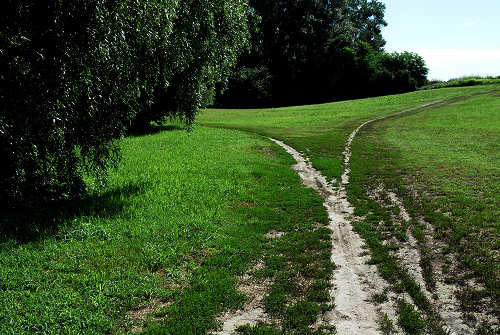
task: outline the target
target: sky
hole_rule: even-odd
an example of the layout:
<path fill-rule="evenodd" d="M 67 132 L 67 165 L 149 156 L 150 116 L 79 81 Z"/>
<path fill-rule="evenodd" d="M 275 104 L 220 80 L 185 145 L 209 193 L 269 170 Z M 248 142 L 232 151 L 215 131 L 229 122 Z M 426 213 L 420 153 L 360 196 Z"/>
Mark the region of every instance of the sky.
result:
<path fill-rule="evenodd" d="M 500 76 L 500 0 L 379 0 L 386 5 L 385 19 L 389 25 L 383 29 L 383 35 L 387 43 L 385 47 L 387 51 L 407 51 L 416 52 L 424 58 L 429 69 L 429 79 L 447 80 L 468 75 L 489 75 Z"/>

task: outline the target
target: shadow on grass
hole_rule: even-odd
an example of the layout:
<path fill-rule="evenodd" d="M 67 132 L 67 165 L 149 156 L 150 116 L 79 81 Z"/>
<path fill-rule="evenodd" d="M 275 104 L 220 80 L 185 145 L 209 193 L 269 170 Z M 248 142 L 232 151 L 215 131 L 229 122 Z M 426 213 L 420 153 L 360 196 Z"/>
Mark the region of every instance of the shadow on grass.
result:
<path fill-rule="evenodd" d="M 91 194 L 79 199 L 60 201 L 48 204 L 45 208 L 33 209 L 3 210 L 0 214 L 0 243 L 10 240 L 14 240 L 20 243 L 26 243 L 49 237 L 58 233 L 60 225 L 70 222 L 74 219 L 85 216 L 104 219 L 116 217 L 122 213 L 126 207 L 130 197 L 144 192 L 148 187 L 148 183 L 132 183 L 109 190 L 99 194 Z"/>
<path fill-rule="evenodd" d="M 127 136 L 134 137 L 149 135 L 153 135 L 158 133 L 160 132 L 167 131 L 186 130 L 186 127 L 182 125 L 173 124 L 170 124 L 166 125 L 152 125 L 138 129 L 132 129 L 128 131 Z"/>

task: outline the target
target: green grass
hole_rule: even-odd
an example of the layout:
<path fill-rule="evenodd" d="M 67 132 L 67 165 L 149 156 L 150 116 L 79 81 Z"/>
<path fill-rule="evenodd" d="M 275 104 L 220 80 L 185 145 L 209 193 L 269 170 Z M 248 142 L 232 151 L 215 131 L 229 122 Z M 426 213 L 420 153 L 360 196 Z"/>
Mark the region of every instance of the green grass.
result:
<path fill-rule="evenodd" d="M 426 103 L 444 99 L 459 98 L 464 96 L 477 94 L 492 88 L 480 87 L 465 87 L 443 90 L 431 90 L 373 98 L 338 102 L 327 104 L 267 109 L 233 110 L 225 110 L 209 109 L 201 112 L 198 119 L 200 124 L 209 126 L 242 130 L 260 134 L 264 136 L 270 136 L 283 141 L 295 148 L 306 153 L 312 160 L 313 164 L 327 176 L 339 178 L 342 172 L 342 152 L 344 148 L 347 136 L 358 126 L 365 121 Z"/>
<path fill-rule="evenodd" d="M 492 312 L 499 318 L 500 290 L 500 266 L 498 257 L 500 249 L 500 164 L 500 100 L 495 93 L 484 94 L 436 108 L 426 109 L 418 113 L 376 123 L 361 134 L 353 149 L 353 168 L 355 172 L 352 187 L 355 199 L 366 198 L 362 193 L 382 182 L 398 192 L 406 201 L 406 206 L 414 217 L 423 217 L 435 227 L 437 237 L 446 244 L 445 252 L 456 256 L 461 263 L 449 274 L 459 286 L 471 275 L 485 285 L 485 290 L 466 295 L 463 303 L 480 308 L 482 298 L 486 296 L 496 303 L 496 307 L 490 305 L 484 308 L 493 308 Z M 427 270 L 427 284 L 432 287 L 432 268 Z M 431 254 L 424 248 L 423 255 L 432 258 Z M 415 226 L 416 237 L 419 238 L 419 227 Z M 415 190 L 419 193 L 416 198 L 412 195 Z"/>
<path fill-rule="evenodd" d="M 465 291 L 461 300 L 465 310 L 472 309 L 486 297 L 494 302 L 488 307 L 498 318 L 499 294 L 499 209 L 499 168 L 500 86 L 496 85 L 479 86 L 420 91 L 407 94 L 319 105 L 257 110 L 207 110 L 200 116 L 200 122 L 205 125 L 244 130 L 280 139 L 312 158 L 313 165 L 331 179 L 338 179 L 342 170 L 342 153 L 348 134 L 365 121 L 438 100 L 442 102 L 434 107 L 424 108 L 378 122 L 361 131 L 353 145 L 351 184 L 347 187 L 350 202 L 356 205 L 356 214 L 363 215 L 364 220 L 355 224 L 357 230 L 366 241 L 372 255 L 372 264 L 376 264 L 381 274 L 393 284 L 393 290 L 407 292 L 419 310 L 399 309 L 399 323 L 409 333 L 419 333 L 422 327 L 429 333 L 443 335 L 437 315 L 415 281 L 404 269 L 390 251 L 399 246 L 382 243 L 394 236 L 397 240 L 405 241 L 408 226 L 421 245 L 422 265 L 427 283 L 432 289 L 433 273 L 431 262 L 433 256 L 425 247 L 425 234 L 416 220 L 407 225 L 399 225 L 392 220 L 398 209 L 383 207 L 368 197 L 367 193 L 381 182 L 401 196 L 414 218 L 423 217 L 437 228 L 437 238 L 446 245 L 448 256 L 455 255 L 459 263 L 453 271 L 461 271 L 460 280 L 474 278 L 486 285 L 486 290 Z M 416 202 L 411 195 L 415 188 L 421 195 Z"/>
<path fill-rule="evenodd" d="M 160 301 L 167 307 L 153 313 L 152 317 L 160 317 L 160 322 L 148 322 L 145 333 L 188 334 L 203 334 L 217 326 L 213 318 L 227 309 L 240 306 L 247 298 L 236 290 L 236 276 L 244 273 L 250 264 L 269 254 L 268 249 L 273 248 L 263 234 L 274 228 L 289 233 L 289 242 L 276 242 L 288 255 L 296 254 L 294 243 L 298 243 L 305 259 L 311 259 L 309 252 L 317 256 L 330 232 L 314 228 L 327 222 L 320 197 L 312 191 L 302 187 L 299 177 L 289 167 L 293 160 L 268 142 L 253 135 L 233 131 L 199 128 L 189 135 L 184 131 L 169 131 L 150 136 L 127 138 L 122 143 L 123 159 L 118 170 L 112 173 L 107 187 L 78 202 L 63 203 L 41 212 L 2 218 L 0 250 L 0 334 L 83 334 L 124 333 L 130 331 L 134 322 L 128 315 L 131 310 Z M 328 287 L 320 287 L 315 298 L 310 300 L 312 309 L 307 315 L 312 319 L 317 312 Z M 329 254 L 323 251 L 317 261 L 329 267 Z M 319 247 L 310 251 L 300 238 L 309 235 L 309 242 Z M 324 277 L 314 278 L 311 283 L 326 281 L 330 274 L 325 272 Z M 280 270 L 268 269 L 266 276 L 274 277 Z M 308 292 L 297 292 L 293 297 L 301 297 Z M 291 280 L 284 274 L 283 280 Z"/>
<path fill-rule="evenodd" d="M 398 246 L 382 242 L 392 236 L 405 241 L 406 227 L 391 221 L 396 208 L 383 208 L 365 195 L 379 181 L 400 194 L 413 217 L 422 216 L 437 228 L 437 237 L 447 246 L 446 253 L 457 256 L 459 264 L 448 264 L 448 270 L 458 281 L 476 277 L 487 289 L 463 291 L 461 301 L 465 309 L 471 309 L 485 297 L 499 303 L 498 261 L 499 243 L 499 107 L 500 85 L 479 86 L 421 91 L 407 94 L 320 105 L 258 110 L 206 110 L 199 117 L 200 124 L 212 127 L 236 129 L 254 133 L 198 127 L 191 134 L 176 129 L 153 135 L 127 138 L 122 141 L 124 159 L 105 189 L 93 191 L 85 200 L 57 204 L 40 212 L 3 215 L 0 223 L 0 334 L 81 334 L 127 333 L 140 322 L 131 319 L 129 311 L 160 302 L 165 305 L 148 316 L 143 332 L 150 334 L 204 334 L 217 327 L 215 317 L 226 310 L 242 306 L 247 298 L 236 290 L 237 278 L 261 261 L 264 266 L 253 274 L 255 280 L 269 280 L 272 284 L 264 299 L 266 312 L 274 317 L 276 323 L 240 328 L 240 334 L 315 334 L 310 328 L 320 314 L 331 307 L 328 293 L 333 265 L 330 261 L 330 231 L 324 227 L 328 220 L 320 197 L 312 190 L 303 187 L 297 174 L 289 167 L 295 162 L 282 149 L 256 134 L 280 139 L 306 154 L 329 179 L 339 178 L 342 170 L 342 153 L 348 134 L 362 122 L 441 99 L 442 104 L 378 122 L 361 131 L 353 145 L 352 174 L 347 196 L 365 218 L 354 225 L 366 241 L 371 253 L 371 261 L 393 285 L 392 289 L 410 294 L 418 310 L 400 303 L 398 324 L 409 333 L 426 332 L 439 335 L 439 321 L 420 288 L 390 252 Z M 410 222 L 410 230 L 425 247 L 425 234 L 418 222 Z M 263 235 L 271 230 L 283 231 L 283 236 L 271 240 Z M 381 325 L 385 333 L 391 333 L 393 325 L 382 318 Z M 433 269 L 429 266 L 425 275 L 428 282 L 432 283 Z M 480 330 L 486 335 L 491 329 L 485 324 Z M 418 201 L 412 197 L 412 189 L 419 193 Z"/>
<path fill-rule="evenodd" d="M 426 327 L 425 321 L 421 318 L 420 314 L 416 311 L 412 305 L 404 303 L 401 303 L 398 308 L 399 320 L 398 320 L 400 325 L 404 330 L 408 334 L 413 334 L 417 335 L 423 333 Z"/>

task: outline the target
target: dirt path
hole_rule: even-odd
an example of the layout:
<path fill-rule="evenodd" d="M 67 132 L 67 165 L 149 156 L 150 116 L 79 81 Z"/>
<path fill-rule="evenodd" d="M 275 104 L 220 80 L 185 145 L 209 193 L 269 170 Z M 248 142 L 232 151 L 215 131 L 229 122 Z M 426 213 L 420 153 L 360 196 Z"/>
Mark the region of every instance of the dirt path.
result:
<path fill-rule="evenodd" d="M 423 105 L 386 116 L 370 120 L 362 124 L 352 132 L 348 138 L 343 154 L 344 158 L 344 168 L 339 187 L 334 189 L 321 172 L 313 168 L 312 164 L 296 150 L 280 141 L 271 138 L 270 140 L 284 148 L 298 162 L 293 167 L 299 174 L 305 185 L 314 189 L 325 199 L 324 205 L 327 210 L 330 221 L 329 226 L 333 233 L 332 246 L 332 260 L 337 266 L 333 278 L 333 288 L 331 295 L 334 300 L 335 308 L 325 316 L 327 322 L 336 326 L 338 333 L 343 335 L 358 334 L 382 334 L 379 330 L 379 319 L 384 314 L 397 325 L 394 305 L 392 301 L 381 304 L 374 304 L 373 297 L 387 289 L 389 285 L 379 276 L 376 267 L 367 264 L 368 258 L 363 251 L 363 242 L 360 236 L 354 232 L 351 222 L 353 212 L 353 208 L 347 199 L 345 186 L 349 183 L 351 151 L 352 142 L 361 129 L 371 123 L 377 121 L 441 103 L 441 101 L 435 101 Z"/>
<path fill-rule="evenodd" d="M 388 303 L 377 306 L 373 301 L 373 296 L 382 292 L 389 285 L 378 275 L 376 267 L 366 264 L 368 257 L 363 255 L 363 243 L 359 235 L 353 231 L 350 221 L 353 209 L 346 198 L 345 185 L 348 181 L 349 177 L 347 168 L 342 178 L 343 180 L 340 187 L 335 189 L 329 184 L 324 176 L 317 170 L 313 168 L 310 162 L 294 149 L 280 141 L 271 139 L 286 150 L 298 162 L 293 167 L 299 174 L 306 186 L 314 189 L 323 196 L 330 221 L 329 228 L 333 231 L 332 260 L 337 267 L 334 272 L 332 296 L 336 307 L 324 317 L 327 322 L 336 326 L 338 333 L 343 335 L 360 334 L 381 334 L 378 323 L 381 313 L 386 313 L 390 318 L 395 316 L 394 308 Z"/>
<path fill-rule="evenodd" d="M 397 325 L 397 319 L 395 309 L 396 295 L 390 295 L 390 299 L 384 303 L 378 304 L 374 302 L 374 295 L 389 291 L 389 284 L 381 278 L 375 266 L 367 264 L 369 257 L 363 248 L 364 243 L 359 235 L 353 231 L 352 222 L 353 208 L 346 196 L 346 186 L 349 182 L 351 151 L 352 142 L 361 129 L 371 123 L 381 120 L 441 103 L 441 101 L 436 101 L 389 115 L 367 121 L 354 130 L 349 136 L 343 153 L 344 159 L 344 170 L 338 187 L 334 188 L 321 173 L 313 167 L 309 160 L 293 148 L 278 140 L 269 139 L 286 150 L 298 162 L 292 167 L 297 171 L 305 185 L 316 190 L 324 199 L 324 205 L 327 210 L 329 218 L 329 228 L 333 231 L 331 260 L 337 265 L 333 275 L 331 295 L 335 305 L 334 309 L 326 314 L 320 321 L 335 325 L 339 335 L 355 335 L 359 334 L 372 335 L 382 334 L 379 325 L 380 317 L 385 316 L 393 321 L 393 325 Z M 254 324 L 260 320 L 267 319 L 259 303 L 261 299 L 257 297 L 255 306 L 250 307 L 221 319 L 223 323 L 223 330 L 217 334 L 231 334 L 236 327 L 247 323 Z M 259 292 L 259 297 L 263 296 L 264 292 Z M 399 334 L 402 329 L 396 328 Z"/>

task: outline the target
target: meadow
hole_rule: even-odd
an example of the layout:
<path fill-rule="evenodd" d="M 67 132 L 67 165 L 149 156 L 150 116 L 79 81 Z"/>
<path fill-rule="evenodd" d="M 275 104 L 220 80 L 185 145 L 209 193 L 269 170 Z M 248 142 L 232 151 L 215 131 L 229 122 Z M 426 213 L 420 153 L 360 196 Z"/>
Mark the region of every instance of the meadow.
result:
<path fill-rule="evenodd" d="M 454 99 L 445 104 L 400 117 L 393 118 L 375 123 L 360 135 L 353 149 L 351 196 L 360 215 L 370 213 L 365 220 L 358 223 L 360 233 L 371 240 L 374 253 L 380 257 L 379 261 L 389 267 L 391 263 L 384 253 L 393 246 L 382 247 L 391 236 L 398 240 L 408 240 L 407 230 L 417 239 L 424 282 L 420 284 L 435 293 L 441 282 L 446 282 L 454 287 L 458 304 L 467 319 L 472 320 L 478 334 L 495 333 L 486 324 L 475 317 L 475 312 L 487 310 L 498 330 L 499 309 L 500 267 L 499 259 L 500 207 L 499 152 L 500 124 L 498 91 L 492 90 L 466 98 Z M 395 208 L 385 208 L 368 197 L 369 190 L 374 190 L 381 184 L 393 191 L 402 199 L 413 220 L 404 226 L 393 220 Z M 419 296 L 410 285 L 404 284 L 431 320 L 435 315 L 429 300 Z M 395 280 L 395 274 L 387 270 L 386 275 L 389 280 Z"/>
<path fill-rule="evenodd" d="M 259 137 L 239 132 L 198 127 L 192 134 L 178 128 L 148 136 L 127 138 L 122 141 L 123 159 L 118 170 L 111 174 L 108 186 L 78 203 L 61 203 L 41 213 L 12 216 L 4 221 L 0 249 L 0 334 L 89 334 L 122 333 L 144 329 L 152 333 L 201 334 L 217 326 L 213 319 L 225 309 L 241 305 L 246 298 L 235 289 L 237 275 L 242 275 L 253 261 L 262 257 L 270 258 L 275 264 L 286 263 L 286 258 L 301 254 L 303 259 L 293 263 L 293 269 L 285 266 L 264 271 L 261 276 L 274 276 L 283 272 L 282 279 L 286 283 L 298 268 L 306 269 L 311 257 L 326 247 L 326 253 L 316 261 L 325 264 L 324 278 L 330 276 L 329 249 L 328 233 L 312 226 L 327 221 L 321 202 L 315 192 L 303 188 L 298 177 L 289 167 L 293 160 Z M 274 246 L 263 235 L 273 229 L 293 232 L 287 242 Z M 311 313 L 318 313 L 323 302 L 326 288 L 318 276 L 316 282 L 317 303 Z M 276 288 L 276 304 L 284 302 L 283 289 Z M 269 252 L 275 248 L 288 248 L 281 258 Z M 168 323 L 147 327 L 148 321 L 168 319 Z M 292 296 L 299 299 L 305 293 L 297 290 Z"/>
<path fill-rule="evenodd" d="M 398 95 L 318 105 L 252 110 L 203 110 L 192 133 L 177 127 L 165 127 L 159 133 L 122 139 L 123 160 L 103 190 L 88 184 L 94 190 L 82 201 L 59 203 L 41 212 L 6 215 L 3 219 L 0 244 L 0 334 L 92 334 L 141 332 L 149 334 L 205 334 L 218 328 L 217 316 L 245 305 L 250 299 L 237 288 L 242 278 L 269 283 L 263 302 L 269 322 L 239 329 L 241 334 L 323 334 L 334 329 L 313 327 L 319 316 L 335 307 L 329 295 L 334 264 L 330 261 L 331 241 L 323 199 L 311 189 L 304 188 L 297 173 L 290 168 L 295 160 L 265 137 L 278 138 L 303 153 L 336 186 L 344 168 L 343 150 L 348 135 L 363 122 L 417 107 L 410 112 L 378 121 L 361 130 L 352 147 L 351 183 L 347 186 L 348 198 L 356 206 L 354 227 L 365 240 L 371 260 L 396 293 L 410 296 L 414 304 L 398 304 L 399 327 L 409 334 L 442 334 L 441 322 L 431 300 L 392 251 L 408 240 L 408 231 L 417 239 L 426 289 L 432 292 L 443 277 L 463 288 L 457 294 L 464 313 L 481 334 L 493 334 L 498 324 L 500 300 L 499 242 L 500 174 L 500 85 L 486 85 L 421 91 Z M 394 219 L 399 210 L 369 196 L 380 183 L 399 196 L 413 219 L 405 225 Z M 487 310 L 491 323 L 474 320 L 477 309 Z M 396 325 L 386 322 L 380 328 L 389 335 Z M 376 300 L 386 300 L 388 292 L 382 292 Z M 439 102 L 434 106 L 417 108 L 428 102 Z"/>
<path fill-rule="evenodd" d="M 354 142 L 352 150 L 351 183 L 347 186 L 349 200 L 356 206 L 355 215 L 359 218 L 354 226 L 367 243 L 372 255 L 371 263 L 376 264 L 384 278 L 393 284 L 394 291 L 410 295 L 416 308 L 403 304 L 398 308 L 400 325 L 408 333 L 428 332 L 435 334 L 444 334 L 434 305 L 424 292 L 435 293 L 437 280 L 456 283 L 458 305 L 480 334 L 489 334 L 498 331 L 500 274 L 499 257 L 500 214 L 499 163 L 500 113 L 498 85 L 489 85 L 421 91 L 406 94 L 320 105 L 260 110 L 208 110 L 200 118 L 202 125 L 244 130 L 280 139 L 310 157 L 314 166 L 325 174 L 334 184 L 338 183 L 343 167 L 343 150 L 348 134 L 365 121 L 390 115 L 399 111 L 415 108 L 407 113 L 377 121 L 362 129 Z M 425 282 L 417 283 L 393 253 L 408 240 L 408 231 L 418 239 L 418 249 L 421 256 L 420 264 Z M 412 218 L 411 222 L 404 223 L 393 220 L 400 210 L 392 204 L 377 202 L 371 194 L 380 184 L 401 198 Z M 474 313 L 487 310 L 494 327 L 477 318 Z M 437 102 L 434 106 L 417 108 L 428 102 Z"/>

